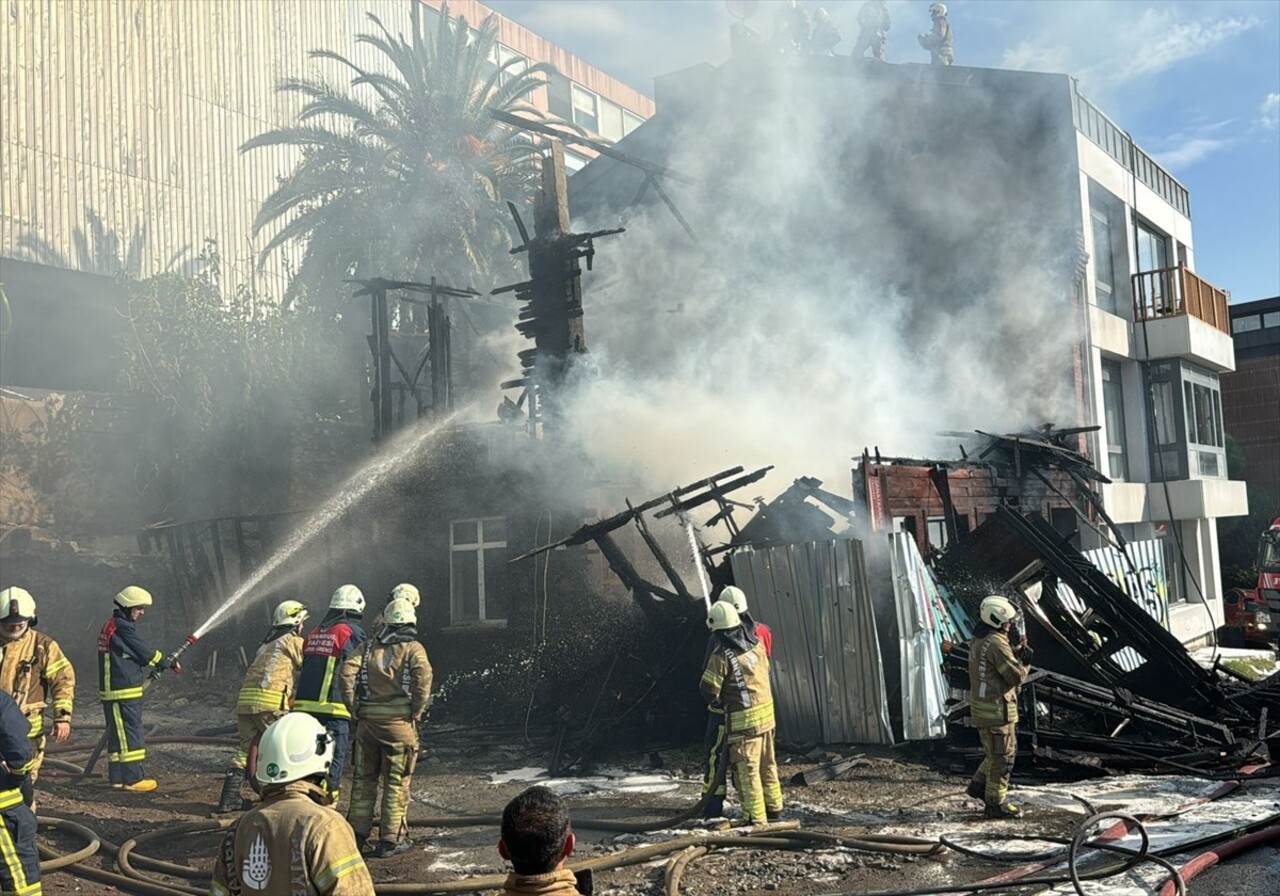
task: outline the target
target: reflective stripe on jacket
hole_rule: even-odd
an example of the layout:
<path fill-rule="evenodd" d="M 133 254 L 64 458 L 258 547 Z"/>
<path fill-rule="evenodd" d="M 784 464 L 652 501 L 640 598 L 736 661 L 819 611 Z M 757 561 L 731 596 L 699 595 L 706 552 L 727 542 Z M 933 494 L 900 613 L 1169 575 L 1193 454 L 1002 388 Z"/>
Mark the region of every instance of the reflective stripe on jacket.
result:
<path fill-rule="evenodd" d="M 135 622 L 122 610 L 117 610 L 103 627 L 98 637 L 99 669 L 99 697 L 104 701 L 139 699 L 143 692 L 144 670 L 162 663 L 163 653 L 152 648 L 137 634 Z"/>
<path fill-rule="evenodd" d="M 219 896 L 254 893 L 263 896 L 370 896 L 375 888 L 350 826 L 338 812 L 323 803 L 329 798 L 321 788 L 305 780 L 267 789 L 262 802 L 248 812 L 226 833 L 215 862 L 210 892 Z"/>
<path fill-rule="evenodd" d="M 1018 721 L 1017 695 L 1019 687 L 1026 678 L 1027 670 L 1015 657 L 1006 634 L 999 630 L 978 637 L 971 643 L 969 661 L 970 693 L 970 709 L 972 720 L 977 727 L 991 727 Z"/>
<path fill-rule="evenodd" d="M 362 650 L 355 653 L 342 665 L 342 694 L 345 702 L 352 707 L 358 718 L 381 719 L 415 719 L 424 711 L 430 695 L 432 671 L 425 648 L 416 640 L 405 640 L 392 643 L 368 642 Z"/>
<path fill-rule="evenodd" d="M 347 620 L 340 619 L 318 627 L 307 635 L 302 652 L 302 661 L 294 710 L 346 719 L 351 717 L 350 710 L 342 698 L 339 668 L 365 641 L 366 637 L 359 625 Z"/>
<path fill-rule="evenodd" d="M 29 628 L 20 638 L 4 645 L 3 659 L 0 663 L 0 689 L 12 695 L 20 710 L 29 720 L 31 738 L 39 737 L 44 731 L 44 710 L 51 705 L 55 719 L 70 722 L 73 710 L 75 686 L 75 674 L 71 664 L 56 641 L 43 633 Z"/>
<path fill-rule="evenodd" d="M 769 678 L 769 660 L 762 643 L 758 643 L 743 653 L 737 653 L 722 643 L 717 643 L 706 664 L 700 683 L 701 692 L 708 703 L 721 705 L 724 709 L 728 736 L 761 734 L 775 729 L 773 702 Z"/>
<path fill-rule="evenodd" d="M 294 695 L 297 674 L 302 664 L 304 640 L 301 635 L 291 631 L 287 631 L 280 636 L 260 646 L 246 673 L 237 701 L 237 712 L 245 714 L 289 709 Z"/>

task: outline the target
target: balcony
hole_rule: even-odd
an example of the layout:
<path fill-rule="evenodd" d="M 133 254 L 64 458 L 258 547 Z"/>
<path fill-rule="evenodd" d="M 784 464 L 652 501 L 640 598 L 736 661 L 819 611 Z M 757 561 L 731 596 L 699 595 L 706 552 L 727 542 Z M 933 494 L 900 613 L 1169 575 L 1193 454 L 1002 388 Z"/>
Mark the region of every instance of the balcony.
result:
<path fill-rule="evenodd" d="M 1168 358 L 1184 358 L 1218 372 L 1234 371 L 1234 349 L 1231 336 L 1228 293 L 1204 280 L 1183 265 L 1140 273 L 1132 277 L 1134 301 L 1135 347 L 1139 357 L 1149 360 Z"/>

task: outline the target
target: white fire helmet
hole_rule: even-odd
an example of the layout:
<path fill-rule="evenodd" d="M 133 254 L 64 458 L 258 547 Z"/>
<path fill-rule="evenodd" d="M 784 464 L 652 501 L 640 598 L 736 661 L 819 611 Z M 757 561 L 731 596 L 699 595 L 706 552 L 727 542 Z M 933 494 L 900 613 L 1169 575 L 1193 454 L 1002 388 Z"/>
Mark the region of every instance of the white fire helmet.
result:
<path fill-rule="evenodd" d="M 409 583 L 400 583 L 394 587 L 390 593 L 390 601 L 398 600 L 404 600 L 410 603 L 415 608 L 420 605 L 420 593 L 416 586 Z"/>
<path fill-rule="evenodd" d="M 730 604 L 739 615 L 748 612 L 748 607 L 746 597 L 742 589 L 732 585 L 724 587 L 717 598 L 718 602 L 725 602 Z"/>
<path fill-rule="evenodd" d="M 707 617 L 707 626 L 713 631 L 730 630 L 742 624 L 738 613 L 730 603 L 723 601 L 717 601 L 712 606 Z"/>
<path fill-rule="evenodd" d="M 346 584 L 339 587 L 334 593 L 329 604 L 329 609 L 334 610 L 352 611 L 362 613 L 365 606 L 365 600 L 363 594 L 356 585 Z"/>
<path fill-rule="evenodd" d="M 1000 595 L 989 595 L 982 600 L 979 611 L 980 620 L 996 629 L 1018 617 L 1018 612 L 1012 603 L 1006 598 Z"/>
<path fill-rule="evenodd" d="M 115 596 L 114 601 L 120 608 L 129 609 L 151 606 L 153 602 L 152 595 L 140 586 L 130 585 L 123 589 Z"/>
<path fill-rule="evenodd" d="M 305 623 L 309 616 L 309 612 L 305 605 L 297 601 L 291 600 L 284 600 L 275 608 L 273 616 L 273 625 L 278 627 L 290 625 L 299 626 Z"/>
<path fill-rule="evenodd" d="M 255 777 L 260 784 L 266 785 L 287 783 L 327 773 L 333 757 L 333 737 L 318 720 L 305 712 L 289 712 L 270 724 L 260 739 Z"/>
<path fill-rule="evenodd" d="M 0 591 L 0 613 L 4 614 L 0 619 L 0 637 L 9 640 L 15 640 L 25 634 L 29 627 L 37 624 L 37 613 L 35 601 L 31 594 L 24 589 L 15 585 Z"/>
<path fill-rule="evenodd" d="M 935 18 L 940 17 L 945 17 L 947 14 L 947 8 L 945 4 L 940 2 L 935 2 L 930 5 L 929 10 L 930 15 Z"/>
<path fill-rule="evenodd" d="M 383 621 L 386 626 L 401 625 L 416 625 L 416 616 L 415 607 L 406 599 L 394 599 L 387 604 L 383 616 Z"/>

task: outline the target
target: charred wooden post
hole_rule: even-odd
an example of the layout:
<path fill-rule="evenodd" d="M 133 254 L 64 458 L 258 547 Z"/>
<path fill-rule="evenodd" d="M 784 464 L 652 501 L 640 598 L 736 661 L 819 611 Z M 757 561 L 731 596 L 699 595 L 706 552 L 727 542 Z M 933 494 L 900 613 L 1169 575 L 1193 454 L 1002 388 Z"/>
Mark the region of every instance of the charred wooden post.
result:
<path fill-rule="evenodd" d="M 451 374 L 450 322 L 442 299 L 479 296 L 476 290 L 455 288 L 439 284 L 433 276 L 429 283 L 390 281 L 380 278 L 347 281 L 361 285 L 353 296 L 371 296 L 371 331 L 368 341 L 373 361 L 373 381 L 371 396 L 374 412 L 374 441 L 378 442 L 393 432 L 397 425 L 393 409 L 392 396 L 398 393 L 400 400 L 399 425 L 406 423 L 405 399 L 412 394 L 417 418 L 447 412 L 453 405 Z M 413 307 L 415 319 L 419 317 L 417 309 L 425 306 L 428 331 L 427 352 L 412 374 L 395 353 L 391 343 L 391 326 L 388 294 L 390 290 L 427 295 L 425 299 L 402 294 L 398 300 Z M 431 368 L 430 403 L 426 400 L 424 389 L 417 384 L 428 362 Z M 400 376 L 399 380 L 393 379 L 393 366 Z"/>
<path fill-rule="evenodd" d="M 578 234 L 569 231 L 568 194 L 563 145 L 554 141 L 548 156 L 543 160 L 541 189 L 534 206 L 535 235 L 531 238 L 513 205 L 512 211 L 523 241 L 512 253 L 528 252 L 529 280 L 494 290 L 495 295 L 513 291 L 522 304 L 515 328 L 534 343 L 534 348 L 519 352 L 523 375 L 518 379 L 502 383 L 502 388 L 522 388 L 529 399 L 529 432 L 536 438 L 540 427 L 554 427 L 561 412 L 559 398 L 577 358 L 587 352 L 583 315 L 580 260 L 585 258 L 588 271 L 592 265 L 595 238 L 623 231 L 619 229 Z"/>

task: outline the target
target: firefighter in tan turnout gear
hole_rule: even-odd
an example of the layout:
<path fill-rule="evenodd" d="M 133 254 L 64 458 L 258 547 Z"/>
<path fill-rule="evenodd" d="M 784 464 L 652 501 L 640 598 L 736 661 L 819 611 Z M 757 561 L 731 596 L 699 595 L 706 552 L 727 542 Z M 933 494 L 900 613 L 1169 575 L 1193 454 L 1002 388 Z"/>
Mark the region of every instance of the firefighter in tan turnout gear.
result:
<path fill-rule="evenodd" d="M 973 725 L 977 727 L 985 756 L 965 792 L 970 796 L 984 801 L 986 816 L 992 818 L 1012 818 L 1021 815 L 1019 807 L 1007 801 L 1009 782 L 1017 751 L 1016 733 L 1018 691 L 1029 669 L 1016 655 L 1007 636 L 1019 613 L 1007 598 L 993 594 L 983 599 L 979 612 L 981 622 L 976 628 L 969 655 L 970 711 Z M 1019 647 L 1026 659 L 1030 651 L 1024 646 Z"/>
<path fill-rule="evenodd" d="M 26 781 L 29 806 L 33 803 L 30 793 L 43 760 L 47 737 L 45 726 L 46 710 L 51 710 L 53 720 L 50 732 L 57 743 L 65 742 L 70 735 L 75 689 L 75 675 L 71 664 L 56 641 L 36 629 L 38 623 L 36 602 L 29 592 L 17 586 L 0 591 L 0 636 L 0 689 L 10 694 L 29 723 L 34 757 Z"/>
<path fill-rule="evenodd" d="M 774 747 L 775 718 L 769 675 L 769 659 L 761 642 L 745 628 L 739 615 L 730 602 L 721 600 L 712 605 L 707 621 L 716 642 L 708 658 L 700 682 L 701 693 L 711 707 L 721 706 L 724 713 L 729 764 L 737 793 L 748 823 L 762 823 L 779 817 L 783 808 L 783 798 L 777 771 Z"/>
<path fill-rule="evenodd" d="M 393 600 L 407 600 L 415 610 L 420 606 L 420 593 L 417 587 L 409 583 L 400 583 L 395 586 L 389 594 L 387 601 L 388 606 Z M 375 617 L 369 628 L 369 632 L 376 634 L 382 627 L 386 610 L 385 605 L 383 610 Z"/>
<path fill-rule="evenodd" d="M 271 724 L 261 738 L 255 778 L 263 788 L 263 800 L 234 824 L 224 838 L 214 863 L 211 896 L 253 893 L 270 896 L 371 896 L 375 887 L 346 821 L 331 806 L 333 799 L 324 784 L 333 753 L 332 737 L 323 724 L 307 713 L 290 712 Z"/>
<path fill-rule="evenodd" d="M 247 671 L 237 700 L 236 717 L 239 741 L 238 748 L 225 774 L 217 812 L 222 813 L 237 811 L 241 806 L 240 792 L 242 782 L 252 770 L 248 768 L 249 755 L 254 743 L 266 730 L 269 725 L 291 709 L 296 691 L 296 677 L 301 666 L 303 645 L 302 628 L 309 616 L 307 608 L 299 601 L 285 600 L 275 608 L 272 623 Z"/>
<path fill-rule="evenodd" d="M 370 837 L 379 782 L 383 786 L 378 841 L 365 855 L 382 859 L 411 848 L 405 817 L 410 798 L 410 786 L 420 744 L 415 723 L 420 721 L 429 701 L 433 673 L 425 649 L 417 639 L 415 607 L 406 599 L 395 599 L 384 609 L 382 629 L 341 667 L 342 697 L 353 710 L 357 725 L 352 764 L 353 786 L 348 818 L 361 845 Z"/>

